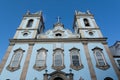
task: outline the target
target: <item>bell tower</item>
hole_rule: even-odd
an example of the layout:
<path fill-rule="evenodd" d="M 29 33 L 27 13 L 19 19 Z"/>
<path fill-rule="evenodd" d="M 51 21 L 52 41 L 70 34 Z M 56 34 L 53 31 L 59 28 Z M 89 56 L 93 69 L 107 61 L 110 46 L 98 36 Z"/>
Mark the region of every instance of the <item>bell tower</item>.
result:
<path fill-rule="evenodd" d="M 24 15 L 20 25 L 19 26 L 14 36 L 14 39 L 34 39 L 38 36 L 36 35 L 39 34 L 43 32 L 44 30 L 44 24 L 41 10 L 40 12 L 32 13 L 31 14 L 28 10 L 27 13 Z"/>
<path fill-rule="evenodd" d="M 75 33 L 80 34 L 81 38 L 102 38 L 103 37 L 101 32 L 95 21 L 94 16 L 88 11 L 84 13 L 85 12 L 75 11 L 74 20 L 74 25 L 73 26 Z"/>

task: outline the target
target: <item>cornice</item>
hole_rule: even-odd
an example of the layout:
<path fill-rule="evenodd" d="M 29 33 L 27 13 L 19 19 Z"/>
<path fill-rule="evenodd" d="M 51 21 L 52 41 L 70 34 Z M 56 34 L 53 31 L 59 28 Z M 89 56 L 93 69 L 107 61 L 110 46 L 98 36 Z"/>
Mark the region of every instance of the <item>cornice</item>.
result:
<path fill-rule="evenodd" d="M 79 30 L 100 30 L 100 28 L 94 28 L 88 27 L 90 28 L 79 28 Z"/>
<path fill-rule="evenodd" d="M 10 39 L 10 43 L 33 43 L 31 44 L 35 43 L 48 42 L 83 42 L 81 43 L 88 42 L 86 43 L 91 42 L 97 42 L 106 43 L 107 38 L 53 38 L 55 39 L 51 38 L 48 38 L 44 39 Z"/>
<path fill-rule="evenodd" d="M 39 30 L 36 28 L 22 28 L 24 29 L 19 28 L 16 30 Z"/>
<path fill-rule="evenodd" d="M 25 15 L 22 17 L 41 17 L 41 15 L 35 14 L 31 14 L 29 15 Z"/>

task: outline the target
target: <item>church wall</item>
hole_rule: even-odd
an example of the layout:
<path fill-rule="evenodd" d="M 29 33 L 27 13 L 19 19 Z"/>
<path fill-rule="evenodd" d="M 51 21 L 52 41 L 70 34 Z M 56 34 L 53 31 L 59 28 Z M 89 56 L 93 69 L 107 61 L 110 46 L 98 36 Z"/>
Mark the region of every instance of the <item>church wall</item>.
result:
<path fill-rule="evenodd" d="M 53 61 L 52 62 L 53 58 L 52 60 L 53 56 L 53 51 L 54 47 L 52 46 L 56 43 L 38 43 L 34 45 L 32 53 L 30 62 L 27 74 L 26 80 L 34 79 L 36 77 L 38 79 L 43 80 L 43 74 L 45 74 L 45 70 L 47 69 L 48 71 L 47 73 L 49 74 L 57 70 L 52 69 L 52 65 Z M 89 69 L 87 63 L 86 57 L 84 53 L 85 53 L 84 50 L 82 43 L 61 43 L 64 44 L 64 48 L 63 46 L 64 52 L 64 60 L 65 68 L 61 71 L 68 73 L 70 73 L 69 69 L 71 69 L 70 66 L 70 52 L 69 50 L 74 47 L 78 48 L 79 50 L 80 48 L 80 55 L 83 66 L 83 68 L 79 70 L 73 70 L 72 68 L 72 72 L 74 75 L 74 80 L 79 80 L 77 79 L 81 77 L 84 78 L 86 80 L 90 80 L 90 76 Z M 38 49 L 42 48 L 42 47 L 48 50 L 47 54 L 47 58 L 46 65 L 47 63 L 47 68 L 41 71 L 38 71 L 33 68 L 33 65 L 34 67 L 37 51 Z"/>
<path fill-rule="evenodd" d="M 24 64 L 27 52 L 28 46 L 28 44 L 15 44 L 12 50 L 11 51 L 7 61 L 3 70 L 1 74 L 3 75 L 0 76 L 0 80 L 4 80 L 8 79 L 13 80 L 19 80 L 20 79 L 20 75 L 22 71 Z M 8 70 L 7 69 L 8 64 L 9 65 L 11 60 L 14 53 L 14 49 L 15 50 L 19 48 L 20 48 L 26 51 L 23 53 L 23 55 L 20 65 L 20 69 L 17 70 L 12 72 Z"/>
<path fill-rule="evenodd" d="M 92 65 L 93 63 L 94 69 L 96 74 L 97 80 L 104 80 L 105 77 L 110 77 L 114 79 L 112 80 L 118 80 L 118 79 L 115 72 L 113 67 L 111 63 L 107 53 L 105 49 L 104 50 L 104 46 L 100 43 L 88 43 L 89 53 L 92 60 Z M 106 69 L 108 70 L 103 70 L 96 67 L 96 62 L 92 49 L 96 47 L 100 47 L 99 48 L 103 49 L 103 53 L 107 63 L 108 63 L 109 66 L 110 64 L 110 68 Z M 101 75 L 101 73 L 102 73 L 102 74 Z M 109 73 L 109 74 L 108 75 L 108 73 Z"/>

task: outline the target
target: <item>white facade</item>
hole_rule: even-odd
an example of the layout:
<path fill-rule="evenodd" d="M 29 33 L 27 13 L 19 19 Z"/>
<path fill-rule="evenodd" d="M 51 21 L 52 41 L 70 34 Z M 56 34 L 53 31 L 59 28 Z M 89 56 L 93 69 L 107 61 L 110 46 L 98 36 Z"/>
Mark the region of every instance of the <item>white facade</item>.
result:
<path fill-rule="evenodd" d="M 110 48 L 110 52 L 111 51 L 115 61 L 118 68 L 120 71 L 120 41 L 116 41 L 115 44 L 109 47 Z"/>
<path fill-rule="evenodd" d="M 13 39 L 10 40 L 10 44 L 8 48 L 4 58 L 0 66 L 0 80 L 120 80 L 120 73 L 116 65 L 114 65 L 115 63 L 113 58 L 107 45 L 106 38 L 103 37 L 101 32 L 94 19 L 93 15 L 88 11 L 85 13 L 78 11 L 75 12 L 74 24 L 73 29 L 74 27 L 74 32 L 70 31 L 69 29 L 65 29 L 63 24 L 59 22 L 59 19 L 53 26 L 54 28 L 43 33 L 44 27 L 44 23 L 41 12 L 33 13 L 28 12 L 24 15 L 20 25 L 17 30 Z"/>

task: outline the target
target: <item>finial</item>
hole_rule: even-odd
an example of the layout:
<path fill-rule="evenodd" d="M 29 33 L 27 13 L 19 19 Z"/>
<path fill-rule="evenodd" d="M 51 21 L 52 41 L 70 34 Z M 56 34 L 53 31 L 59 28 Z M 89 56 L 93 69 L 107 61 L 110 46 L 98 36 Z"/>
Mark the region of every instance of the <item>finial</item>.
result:
<path fill-rule="evenodd" d="M 89 10 L 87 10 L 87 14 L 91 14 Z"/>
<path fill-rule="evenodd" d="M 28 9 L 26 13 L 28 16 L 30 13 L 30 11 Z"/>
<path fill-rule="evenodd" d="M 42 15 L 42 11 L 40 11 L 40 15 Z"/>
<path fill-rule="evenodd" d="M 59 23 L 61 18 L 58 16 L 57 19 L 58 24 Z"/>
<path fill-rule="evenodd" d="M 75 10 L 75 14 L 79 13 L 77 12 L 79 11 Z"/>

